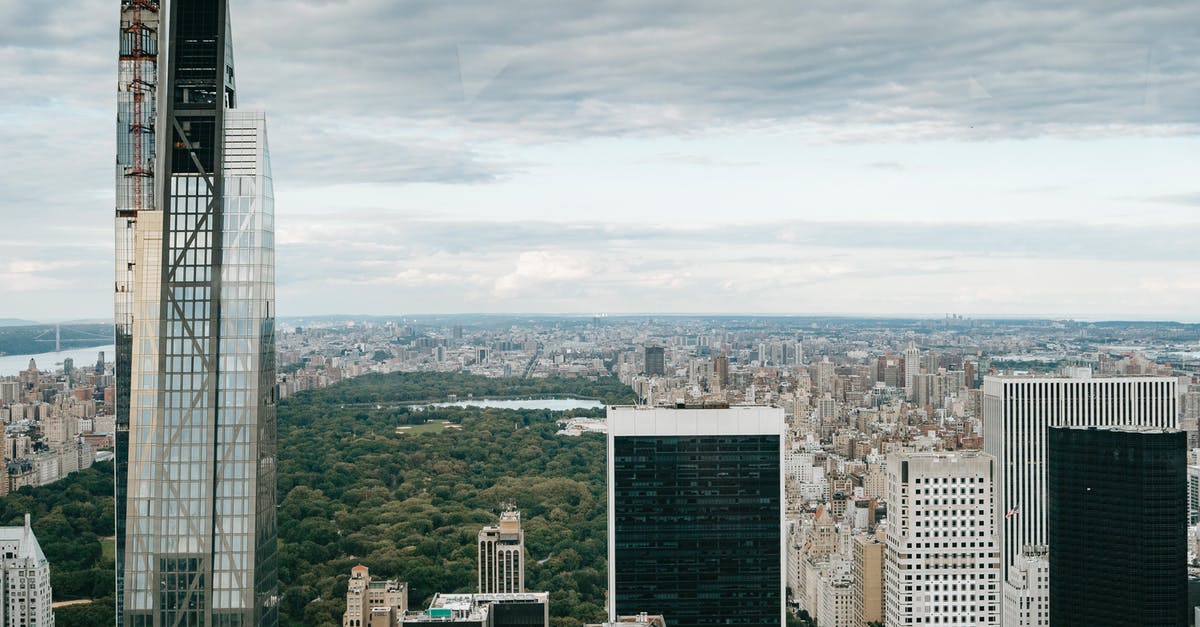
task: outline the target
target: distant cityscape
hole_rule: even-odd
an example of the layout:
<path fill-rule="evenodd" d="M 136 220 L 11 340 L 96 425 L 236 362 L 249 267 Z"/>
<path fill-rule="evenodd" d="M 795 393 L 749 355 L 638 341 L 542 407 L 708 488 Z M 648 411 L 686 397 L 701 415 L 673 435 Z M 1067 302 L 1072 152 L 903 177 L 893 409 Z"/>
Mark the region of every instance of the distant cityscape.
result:
<path fill-rule="evenodd" d="M 1043 625 L 1049 620 L 1054 566 L 1054 474 L 1046 475 L 1046 460 L 1013 457 L 1036 454 L 1023 439 L 1049 437 L 1048 426 L 1140 428 L 1147 438 L 1178 432 L 1179 444 L 1164 502 L 1180 509 L 1162 524 L 1181 531 L 1159 561 L 1180 571 L 1167 580 L 1190 583 L 1163 604 L 1180 617 L 1189 589 L 1200 586 L 1200 345 L 1191 326 L 1174 324 L 946 319 L 904 320 L 744 317 L 555 317 L 457 316 L 287 320 L 277 332 L 277 392 L 280 399 L 368 375 L 429 372 L 470 373 L 498 379 L 617 378 L 664 421 L 676 412 L 699 411 L 719 415 L 744 406 L 778 407 L 778 451 L 768 466 L 779 473 L 780 594 L 790 612 L 823 625 L 909 624 L 943 617 L 952 624 Z M 0 380 L 7 474 L 4 491 L 47 484 L 112 455 L 113 429 L 113 362 L 77 365 L 71 360 L 59 365 L 36 366 Z M 450 590 L 430 607 L 412 614 L 407 602 L 359 603 L 365 618 L 346 627 L 428 621 L 444 606 L 483 622 L 496 594 L 518 594 L 545 614 L 548 597 L 529 596 L 524 588 L 519 511 L 480 533 L 480 589 L 459 599 Z M 655 609 L 644 595 L 631 608 L 617 597 L 613 617 L 662 614 L 668 624 L 704 624 L 663 606 Z M 583 437 L 611 432 L 613 409 L 607 419 L 564 418 L 559 434 Z M 426 403 L 497 401 L 463 395 L 428 397 Z M 391 622 L 370 617 L 372 607 L 395 607 Z M 1125 488 L 1130 499 L 1158 483 Z M 360 590 L 374 590 L 370 575 L 363 572 Z M 610 539 L 619 555 L 623 526 Z M 492 547 L 515 538 L 512 551 L 483 547 Z M 399 595 L 404 583 L 385 585 Z"/>

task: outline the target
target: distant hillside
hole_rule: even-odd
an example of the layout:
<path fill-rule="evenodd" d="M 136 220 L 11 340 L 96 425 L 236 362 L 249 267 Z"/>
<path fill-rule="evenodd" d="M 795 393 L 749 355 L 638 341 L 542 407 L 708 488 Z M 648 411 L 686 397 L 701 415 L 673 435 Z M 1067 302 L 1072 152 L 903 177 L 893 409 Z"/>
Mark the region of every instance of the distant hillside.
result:
<path fill-rule="evenodd" d="M 19 326 L 32 326 L 37 325 L 37 322 L 27 320 L 12 318 L 0 318 L 0 327 Z"/>
<path fill-rule="evenodd" d="M 10 355 L 33 354 L 54 351 L 56 346 L 56 326 L 47 324 L 33 324 L 35 325 L 12 326 L 0 325 L 0 355 Z M 57 333 L 60 338 L 59 344 L 62 350 L 101 346 L 113 343 L 112 324 L 82 323 L 60 324 Z"/>

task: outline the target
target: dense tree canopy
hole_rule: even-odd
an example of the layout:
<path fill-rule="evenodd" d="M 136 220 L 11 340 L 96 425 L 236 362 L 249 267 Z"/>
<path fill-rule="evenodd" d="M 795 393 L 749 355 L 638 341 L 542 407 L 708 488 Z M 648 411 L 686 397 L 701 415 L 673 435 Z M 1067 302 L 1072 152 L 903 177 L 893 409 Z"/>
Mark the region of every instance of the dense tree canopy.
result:
<path fill-rule="evenodd" d="M 339 625 L 350 567 L 361 562 L 376 574 L 410 583 L 410 606 L 422 607 L 434 592 L 471 591 L 476 584 L 476 536 L 481 526 L 494 523 L 501 504 L 512 503 L 522 510 L 528 552 L 527 589 L 551 591 L 551 613 L 557 626 L 603 619 L 606 543 L 603 438 L 555 436 L 558 411 L 463 408 L 412 409 L 390 404 L 421 400 L 441 400 L 450 394 L 492 397 L 575 395 L 616 403 L 633 401 L 631 390 L 612 379 L 591 382 L 580 379 L 490 379 L 469 374 L 421 374 L 365 376 L 330 388 L 297 395 L 280 405 L 279 454 L 281 625 Z M 397 427 L 444 421 L 460 427 L 398 431 Z M 602 416 L 604 410 L 580 410 L 566 414 Z"/>
<path fill-rule="evenodd" d="M 78 605 L 55 612 L 59 627 L 111 625 L 113 620 L 114 566 L 111 555 L 104 554 L 101 539 L 113 535 L 113 468 L 111 463 L 98 463 L 89 469 L 72 474 L 58 482 L 36 488 L 24 487 L 0 500 L 0 524 L 7 526 L 23 525 L 24 513 L 30 513 L 34 532 L 51 566 L 51 584 L 54 601 L 96 599 L 92 605 Z"/>
<path fill-rule="evenodd" d="M 349 568 L 362 562 L 376 575 L 409 582 L 411 607 L 423 607 L 434 593 L 472 591 L 476 584 L 476 535 L 482 525 L 495 523 L 501 504 L 512 503 L 522 510 L 527 547 L 526 588 L 551 592 L 552 623 L 563 627 L 602 620 L 606 580 L 606 534 L 603 437 L 557 437 L 555 420 L 564 416 L 603 416 L 603 409 L 564 411 L 433 408 L 418 411 L 402 404 L 420 400 L 443 400 L 449 395 L 482 397 L 579 396 L 616 404 L 634 401 L 631 391 L 613 379 L 492 379 L 472 375 L 421 373 L 365 376 L 284 400 L 278 411 L 278 493 L 280 621 L 283 626 L 340 625 Z M 24 512 L 32 512 L 34 529 L 51 564 L 55 601 L 92 597 L 96 602 L 57 610 L 59 627 L 111 625 L 113 606 L 113 561 L 103 554 L 100 539 L 113 533 L 112 465 L 104 463 L 43 488 L 24 488 L 0 500 L 0 522 L 21 525 Z"/>

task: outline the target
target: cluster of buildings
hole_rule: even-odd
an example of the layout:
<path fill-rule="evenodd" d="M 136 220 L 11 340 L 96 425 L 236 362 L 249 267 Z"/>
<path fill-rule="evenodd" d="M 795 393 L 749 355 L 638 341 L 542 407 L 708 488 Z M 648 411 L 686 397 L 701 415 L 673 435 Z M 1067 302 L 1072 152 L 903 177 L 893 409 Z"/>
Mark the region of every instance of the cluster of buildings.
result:
<path fill-rule="evenodd" d="M 478 588 L 476 593 L 436 593 L 428 607 L 422 610 L 409 610 L 407 583 L 394 580 L 383 580 L 372 578 L 367 567 L 360 565 L 352 569 L 346 596 L 346 610 L 343 616 L 342 627 L 393 627 L 410 624 L 448 623 L 461 627 L 549 627 L 549 592 L 526 592 L 524 585 L 525 547 L 519 512 L 510 506 L 503 511 L 497 524 L 483 527 L 478 534 Z"/>
<path fill-rule="evenodd" d="M 1188 436 L 1179 427 L 1179 380 L 1173 376 L 1099 377 L 1075 368 L 1059 376 L 987 375 L 983 381 L 982 449 L 936 437 L 885 438 L 877 448 L 844 449 L 831 439 L 820 440 L 779 405 L 707 402 L 609 407 L 607 416 L 608 614 L 614 623 L 622 617 L 657 616 L 668 625 L 783 625 L 789 610 L 822 626 L 949 625 L 1032 627 L 1050 625 L 1188 625 Z M 524 554 L 519 514 L 510 510 L 479 533 L 479 594 L 439 594 L 428 609 L 395 613 L 392 623 L 452 621 L 484 626 L 505 594 L 520 594 Z M 355 599 L 345 619 L 359 621 L 367 605 Z M 405 585 L 389 581 L 384 588 L 402 590 Z M 351 594 L 366 594 L 352 583 Z"/>
<path fill-rule="evenodd" d="M 0 477 L 0 497 L 25 486 L 38 486 L 50 484 L 73 472 L 90 467 L 96 459 L 95 445 L 105 445 L 106 434 L 112 432 L 112 418 L 104 401 L 111 376 L 105 376 L 102 355 L 96 368 L 78 368 L 68 359 L 59 370 L 41 370 L 31 358 L 28 368 L 14 376 L 0 377 L 0 414 L 4 427 L 4 472 Z"/>
<path fill-rule="evenodd" d="M 1055 376 L 991 375 L 983 377 L 979 401 L 964 433 L 981 433 L 983 439 L 946 437 L 945 427 L 907 432 L 887 427 L 879 439 L 864 438 L 864 448 L 843 448 L 836 437 L 823 439 L 793 415 L 790 450 L 785 456 L 791 603 L 824 625 L 925 624 L 1032 626 L 1054 624 L 1187 624 L 1188 563 L 1197 557 L 1189 548 L 1188 465 L 1199 453 L 1188 445 L 1195 427 L 1184 432 L 1182 400 L 1195 392 L 1194 382 L 1171 376 L 1095 376 L 1086 368 L 1071 368 Z M 1122 595 L 1128 602 L 1113 623 L 1081 612 L 1106 595 Z M 1162 540 L 1161 552 L 1151 565 L 1139 557 L 1141 550 Z M 1157 582 L 1155 594 L 1133 594 L 1149 579 Z M 1080 449 L 1105 454 L 1080 457 Z M 1169 612 L 1171 620 L 1149 620 Z"/>

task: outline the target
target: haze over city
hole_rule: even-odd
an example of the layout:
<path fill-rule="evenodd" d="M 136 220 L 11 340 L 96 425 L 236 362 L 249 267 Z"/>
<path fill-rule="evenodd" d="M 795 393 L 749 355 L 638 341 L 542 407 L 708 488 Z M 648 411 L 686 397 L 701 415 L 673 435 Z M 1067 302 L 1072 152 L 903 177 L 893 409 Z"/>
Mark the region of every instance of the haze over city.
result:
<path fill-rule="evenodd" d="M 247 0 L 231 7 L 241 106 L 268 110 L 278 206 L 279 314 L 483 312 L 711 312 L 1000 315 L 1196 320 L 1200 191 L 1195 184 L 1200 6 L 1182 1 L 1135 8 L 1120 3 L 882 6 L 864 3 L 645 3 L 581 7 L 541 1 L 501 7 L 489 4 L 367 1 L 275 3 Z M 88 0 L 47 6 L 7 2 L 0 11 L 0 212 L 7 221 L 0 251 L 0 294 L 5 316 L 34 319 L 106 318 L 111 283 L 112 131 L 115 55 L 112 2 Z"/>

